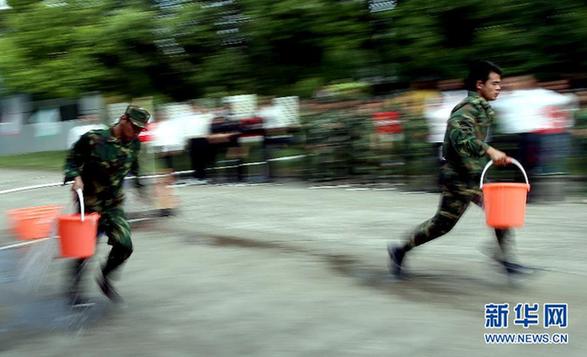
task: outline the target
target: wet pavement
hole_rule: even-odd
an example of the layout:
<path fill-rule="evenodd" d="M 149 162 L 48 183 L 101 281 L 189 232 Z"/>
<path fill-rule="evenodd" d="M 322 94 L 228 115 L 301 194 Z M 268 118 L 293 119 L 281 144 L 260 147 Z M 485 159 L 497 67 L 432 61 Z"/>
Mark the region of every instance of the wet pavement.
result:
<path fill-rule="evenodd" d="M 587 266 L 584 258 L 587 205 L 572 201 L 528 206 L 526 226 L 516 231 L 517 251 L 520 260 L 536 268 L 534 275 L 521 279 L 510 279 L 490 257 L 495 245 L 480 210 L 473 206 L 449 235 L 413 251 L 406 260 L 409 279 L 397 281 L 387 274 L 386 243 L 399 241 L 404 234 L 435 211 L 438 195 L 351 187 L 309 187 L 299 184 L 267 184 L 259 185 L 211 185 L 178 187 L 182 207 L 174 218 L 157 218 L 150 207 L 129 193 L 128 211 L 132 212 L 135 251 L 116 283 L 126 303 L 114 306 L 100 294 L 94 282 L 98 265 L 108 252 L 103 240 L 86 276 L 87 291 L 94 305 L 86 309 L 70 310 L 62 296 L 66 260 L 58 258 L 54 240 L 0 251 L 0 356 L 116 355 L 231 356 L 551 356 L 555 354 L 582 356 L 587 345 L 587 309 L 585 305 Z M 534 326 L 526 330 L 516 325 L 500 332 L 566 332 L 570 338 L 567 345 L 485 345 L 484 304 L 508 302 L 512 307 L 519 303 L 569 303 L 569 327 L 561 331 Z M 0 196 L 0 210 L 52 203 L 68 205 L 68 192 L 66 186 Z M 59 175 L 0 170 L 0 187 L 9 188 L 32 181 L 59 182 Z M 0 248 L 18 243 L 10 232 L 5 216 L 0 218 Z"/>

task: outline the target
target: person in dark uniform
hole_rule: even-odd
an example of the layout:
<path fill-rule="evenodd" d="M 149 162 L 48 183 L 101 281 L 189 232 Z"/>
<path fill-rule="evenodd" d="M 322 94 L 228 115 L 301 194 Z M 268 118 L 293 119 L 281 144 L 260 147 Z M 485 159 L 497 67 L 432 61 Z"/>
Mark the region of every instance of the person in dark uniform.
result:
<path fill-rule="evenodd" d="M 245 168 L 243 162 L 239 138 L 242 132 L 241 126 L 238 120 L 230 118 L 228 112 L 221 112 L 212 121 L 210 130 L 211 134 L 207 137 L 210 144 L 210 154 L 211 162 L 215 163 L 219 156 L 224 156 L 224 158 L 233 161 L 236 168 L 236 180 L 241 183 L 245 177 Z"/>
<path fill-rule="evenodd" d="M 102 273 L 98 280 L 99 287 L 108 298 L 116 302 L 122 299 L 111 283 L 111 273 L 118 269 L 130 256 L 133 251 L 130 226 L 125 216 L 122 206 L 124 199 L 123 186 L 124 178 L 130 173 L 136 176 L 135 186 L 139 188 L 143 187 L 138 179 L 139 164 L 138 157 L 141 146 L 137 136 L 145 127 L 150 117 L 148 111 L 136 106 L 128 106 L 125 112 L 120 118 L 117 124 L 107 129 L 90 131 L 84 134 L 72 147 L 66 159 L 64 170 L 65 172 L 64 182 L 73 181 L 72 190 L 83 189 L 86 213 L 96 212 L 100 214 L 98 229 L 99 233 L 104 233 L 108 238 L 108 243 L 112 248 L 105 263 L 102 267 Z M 71 281 L 67 292 L 69 303 L 73 306 L 86 304 L 87 300 L 82 295 L 81 282 L 84 269 L 89 259 L 79 259 L 74 262 L 71 269 Z"/>
<path fill-rule="evenodd" d="M 388 245 L 388 252 L 390 259 L 390 272 L 397 277 L 401 277 L 404 260 L 407 252 L 414 248 L 446 234 L 455 226 L 471 202 L 482 206 L 482 195 L 479 184 L 482 169 L 490 158 L 498 166 L 508 165 L 511 159 L 503 152 L 492 147 L 485 142 L 492 123 L 495 119 L 495 114 L 489 103 L 497 98 L 501 89 L 501 78 L 502 70 L 496 65 L 488 61 L 480 61 L 472 65 L 466 81 L 468 96 L 452 110 L 445 134 L 443 149 L 444 162 L 440 169 L 440 183 L 441 195 L 439 207 L 435 215 L 419 225 L 402 245 Z M 508 248 L 511 242 L 511 232 L 507 229 L 494 229 L 500 249 L 500 255 L 497 259 L 508 273 L 523 273 L 526 268 L 511 261 L 511 253 Z"/>

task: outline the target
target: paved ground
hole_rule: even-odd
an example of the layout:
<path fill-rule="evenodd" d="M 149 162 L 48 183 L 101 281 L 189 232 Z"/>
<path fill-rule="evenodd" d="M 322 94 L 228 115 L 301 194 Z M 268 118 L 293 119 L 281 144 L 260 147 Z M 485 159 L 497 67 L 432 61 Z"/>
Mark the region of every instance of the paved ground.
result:
<path fill-rule="evenodd" d="M 484 227 L 483 213 L 473 206 L 450 235 L 414 251 L 407 263 L 412 276 L 404 282 L 387 277 L 385 245 L 390 241 L 398 241 L 404 233 L 434 212 L 438 195 L 387 190 L 363 190 L 347 187 L 313 189 L 302 185 L 218 186 L 194 186 L 178 188 L 183 207 L 178 217 L 138 223 L 134 227 L 135 253 L 125 267 L 118 285 L 127 303 L 121 307 L 110 304 L 98 292 L 93 281 L 95 269 L 88 276 L 88 287 L 97 305 L 87 310 L 73 312 L 65 308 L 61 296 L 65 262 L 61 259 L 52 260 L 53 240 L 24 247 L 0 250 L 0 355 L 5 356 L 132 356 L 524 356 L 584 356 L 587 328 L 585 240 L 587 204 L 569 202 L 528 206 L 527 225 L 517 232 L 519 259 L 539 269 L 531 279 L 509 281 L 487 256 L 494 245 L 490 231 Z M 569 303 L 569 327 L 565 330 L 531 327 L 527 331 L 512 325 L 513 310 L 509 328 L 498 332 L 565 332 L 570 336 L 568 345 L 485 345 L 484 304 L 508 302 L 512 307 L 518 303 Z M 67 204 L 68 188 L 60 187 L 0 196 L 0 210 L 49 203 Z M 0 189 L 57 181 L 61 178 L 53 174 L 0 170 Z M 14 244 L 4 214 L 0 218 L 0 247 Z M 129 196 L 129 210 L 139 212 L 150 208 Z M 102 260 L 108 247 L 101 244 L 98 256 Z"/>

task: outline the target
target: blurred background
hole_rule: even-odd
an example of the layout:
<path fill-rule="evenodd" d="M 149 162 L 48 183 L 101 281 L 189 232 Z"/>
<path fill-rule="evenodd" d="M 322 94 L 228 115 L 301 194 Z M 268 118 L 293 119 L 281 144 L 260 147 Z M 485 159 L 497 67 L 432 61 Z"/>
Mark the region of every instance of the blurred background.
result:
<path fill-rule="evenodd" d="M 459 1 L 399 0 L 281 1 L 259 0 L 191 1 L 172 0 L 134 1 L 41 1 L 24 0 L 0 2 L 0 88 L 1 92 L 0 165 L 60 168 L 65 151 L 85 130 L 115 123 L 127 103 L 139 103 L 155 113 L 151 133 L 143 135 L 152 156 L 175 156 L 174 170 L 195 170 L 198 150 L 208 172 L 217 167 L 240 167 L 235 179 L 255 181 L 289 177 L 315 181 L 346 180 L 407 184 L 412 189 L 434 190 L 438 152 L 450 109 L 466 95 L 462 83 L 469 61 L 488 58 L 504 68 L 504 91 L 495 104 L 499 119 L 492 131 L 494 145 L 521 160 L 540 189 L 534 192 L 536 198 L 560 199 L 565 193 L 560 183 L 567 180 L 573 193 L 584 190 L 587 115 L 583 107 L 586 103 L 587 7 L 582 1 Z M 216 142 L 203 149 L 200 144 L 212 134 L 229 130 L 217 121 L 230 122 L 231 144 Z M 156 124 L 166 120 L 175 122 L 161 132 L 157 135 Z M 146 171 L 158 171 L 156 165 L 145 165 Z M 157 137 L 176 137 L 173 144 Z"/>
<path fill-rule="evenodd" d="M 484 344 L 483 305 L 502 302 L 517 303 L 569 303 L 568 346 L 500 346 L 499 355 L 583 356 L 587 346 L 585 296 L 585 209 L 587 186 L 587 5 L 584 0 L 207 0 L 0 0 L 0 354 L 23 356 L 85 355 L 324 356 L 387 356 L 391 355 L 495 356 L 496 350 Z M 18 208 L 45 205 L 72 212 L 69 188 L 61 185 L 63 164 L 68 149 L 86 131 L 115 124 L 129 103 L 143 106 L 154 115 L 142 136 L 141 166 L 148 179 L 151 200 L 146 203 L 130 192 L 124 205 L 132 225 L 135 250 L 117 286 L 129 304 L 121 307 L 108 303 L 88 276 L 88 290 L 95 307 L 73 312 L 63 301 L 66 261 L 58 257 L 51 222 L 46 216 L 23 215 L 22 228 L 44 225 L 41 236 L 23 237 L 10 215 Z M 498 117 L 490 132 L 491 144 L 518 159 L 529 173 L 531 186 L 526 226 L 515 233 L 520 260 L 540 272 L 526 281 L 511 281 L 492 261 L 493 238 L 484 226 L 483 211 L 472 209 L 443 241 L 425 246 L 407 264 L 414 279 L 399 282 L 389 279 L 386 244 L 402 240 L 407 232 L 432 214 L 438 205 L 437 180 L 440 148 L 451 109 L 467 95 L 463 83 L 469 62 L 488 58 L 504 68 L 503 91 L 492 105 Z M 492 178 L 519 180 L 512 168 L 491 171 Z M 108 249 L 102 239 L 92 263 L 96 268 Z"/>

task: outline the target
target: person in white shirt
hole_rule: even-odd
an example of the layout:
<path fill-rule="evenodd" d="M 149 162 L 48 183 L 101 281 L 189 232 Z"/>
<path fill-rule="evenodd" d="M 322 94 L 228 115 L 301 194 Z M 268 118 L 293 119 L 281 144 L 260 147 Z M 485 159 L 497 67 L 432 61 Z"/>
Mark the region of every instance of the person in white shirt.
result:
<path fill-rule="evenodd" d="M 74 127 L 69 131 L 67 139 L 67 149 L 71 148 L 74 143 L 78 141 L 81 136 L 90 130 L 105 129 L 108 127 L 101 123 L 97 115 L 85 115 L 80 117 L 78 121 L 81 125 Z"/>
<path fill-rule="evenodd" d="M 531 177 L 544 172 L 552 161 L 552 157 L 562 158 L 559 151 L 549 140 L 557 137 L 558 134 L 566 132 L 568 127 L 572 126 L 572 122 L 565 122 L 566 115 L 564 111 L 571 102 L 569 98 L 554 91 L 538 87 L 536 80 L 531 74 L 510 79 L 509 91 L 504 92 L 502 98 L 493 105 L 498 115 L 499 132 L 517 137 L 518 152 L 517 157 Z"/>
<path fill-rule="evenodd" d="M 174 170 L 173 158 L 183 150 L 185 138 L 184 131 L 179 118 L 170 117 L 168 112 L 162 109 L 159 109 L 156 114 L 156 122 L 153 130 L 152 145 L 163 167 L 167 170 Z"/>
<path fill-rule="evenodd" d="M 151 135 L 151 146 L 153 149 L 165 176 L 158 181 L 154 188 L 153 196 L 155 205 L 159 210 L 160 216 L 174 216 L 178 206 L 178 202 L 173 190 L 170 186 L 177 182 L 173 174 L 175 170 L 174 159 L 183 151 L 184 143 L 184 131 L 179 119 L 167 110 L 163 108 L 159 108 L 156 112 L 155 117 L 156 122 L 152 124 Z"/>
<path fill-rule="evenodd" d="M 272 103 L 272 98 L 269 98 L 262 101 L 257 113 L 257 117 L 261 118 L 263 122 L 263 129 L 264 133 L 263 140 L 263 158 L 266 163 L 266 180 L 272 180 L 274 175 L 271 165 L 271 160 L 273 157 L 272 151 L 276 148 L 280 147 L 291 142 L 291 136 L 288 131 L 289 126 L 281 107 Z"/>
<path fill-rule="evenodd" d="M 207 178 L 206 169 L 210 162 L 210 148 L 208 138 L 210 134 L 210 128 L 214 115 L 204 108 L 199 107 L 195 101 L 191 101 L 191 111 L 185 119 L 185 125 L 191 162 L 191 166 L 193 171 L 193 177 L 196 183 L 205 183 Z"/>

